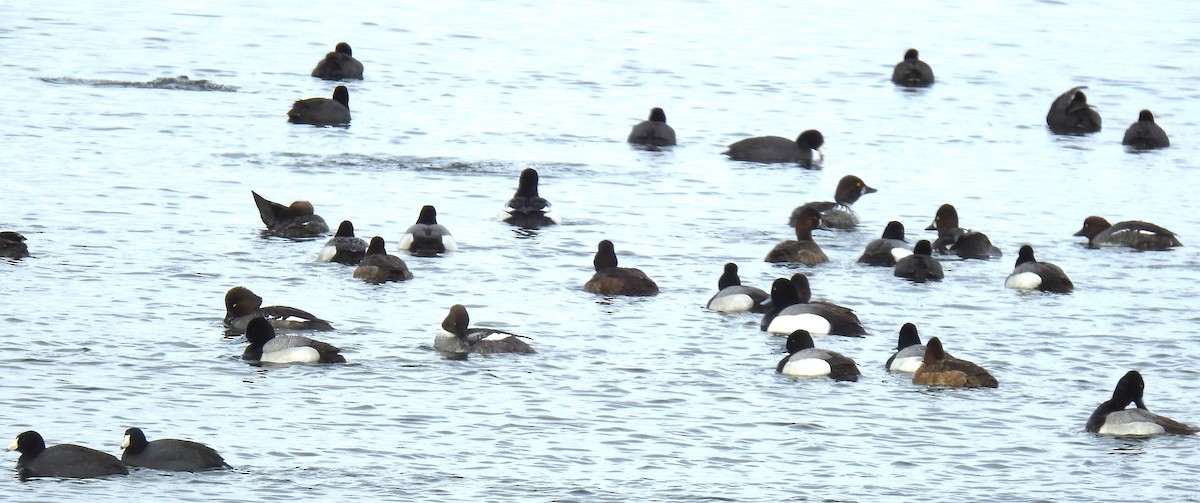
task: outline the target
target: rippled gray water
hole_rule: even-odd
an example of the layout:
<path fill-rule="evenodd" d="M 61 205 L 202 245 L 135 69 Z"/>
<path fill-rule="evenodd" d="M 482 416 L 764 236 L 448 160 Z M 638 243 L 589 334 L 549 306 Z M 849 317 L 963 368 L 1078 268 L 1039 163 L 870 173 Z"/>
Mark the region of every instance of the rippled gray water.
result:
<path fill-rule="evenodd" d="M 150 438 L 194 438 L 217 448 L 237 470 L 202 474 L 135 473 L 131 477 L 75 482 L 9 480 L 0 492 L 18 500 L 303 500 L 585 501 L 809 500 L 1072 501 L 1195 498 L 1196 438 L 1113 440 L 1082 432 L 1087 416 L 1129 368 L 1146 375 L 1148 407 L 1186 422 L 1200 423 L 1194 332 L 1200 227 L 1194 180 L 1200 110 L 1200 6 L 1179 1 L 1146 9 L 1125 2 L 984 4 L 803 3 L 609 2 L 597 5 L 451 2 L 382 7 L 372 3 L 135 3 L 59 6 L 0 1 L 0 48 L 7 80 L 0 229 L 24 233 L 34 257 L 0 264 L 0 414 L 1 436 L 36 428 L 50 444 L 72 442 L 118 454 L 123 429 L 140 425 Z M 725 316 L 703 310 L 726 261 L 738 262 L 744 282 L 763 287 L 797 269 L 810 274 L 815 296 L 855 307 L 871 333 L 864 339 L 819 338 L 816 343 L 856 358 L 864 374 L 859 383 L 788 379 L 772 373 L 784 340 L 757 331 L 757 315 Z M 397 240 L 424 204 L 434 204 L 462 250 L 439 258 L 405 257 L 416 279 L 377 287 L 354 280 L 348 267 L 314 260 L 321 243 L 263 239 L 250 190 L 281 202 L 308 198 L 331 224 L 352 219 L 361 235 Z M 330 320 L 338 330 L 318 336 L 345 349 L 348 365 L 252 367 L 239 360 L 244 340 L 222 336 L 223 293 L 246 285 L 271 303 L 299 306 Z M 1006 255 L 1000 262 L 946 262 L 946 282 L 915 286 L 853 261 L 890 219 L 902 220 L 915 240 L 945 201 L 957 205 L 964 225 L 987 232 Z M 855 205 L 864 223 L 857 231 L 816 233 L 832 263 L 796 269 L 761 262 L 770 247 L 791 234 L 786 217 L 801 202 L 830 198 L 838 178 L 852 172 L 880 190 Z M 904 321 L 993 372 L 1002 384 L 994 391 L 927 390 L 881 368 Z M 366 67 L 366 81 L 351 83 L 351 128 L 289 126 L 283 117 L 293 99 L 330 95 L 333 84 L 307 77 L 316 60 L 344 39 Z M 531 336 L 539 354 L 446 361 L 431 349 L 436 328 L 454 302 L 469 306 L 473 323 Z M 1156 222 L 1179 233 L 1187 247 L 1164 253 L 1086 250 L 1072 234 L 1088 214 Z M 810 127 L 825 132 L 827 157 L 822 171 L 731 162 L 719 154 L 725 145 L 749 135 L 793 136 Z M 604 299 L 582 292 L 597 241 L 614 240 L 622 264 L 646 270 L 663 289 L 657 298 Z M 566 219 L 561 226 L 525 233 L 494 220 L 524 167 L 541 172 L 542 192 Z M 1019 294 L 1001 286 L 1024 242 L 1068 272 L 1078 288 L 1072 295 Z M 1054 137 L 1043 126 L 1052 98 L 1079 84 L 1106 120 L 1103 132 L 1085 137 Z M 665 108 L 681 144 L 659 153 L 629 148 L 623 138 L 655 105 Z M 1143 107 L 1152 110 L 1173 141 L 1170 149 L 1135 155 L 1120 147 L 1121 134 Z M 938 75 L 935 87 L 914 92 L 893 88 L 887 77 L 907 47 L 917 47 Z"/>

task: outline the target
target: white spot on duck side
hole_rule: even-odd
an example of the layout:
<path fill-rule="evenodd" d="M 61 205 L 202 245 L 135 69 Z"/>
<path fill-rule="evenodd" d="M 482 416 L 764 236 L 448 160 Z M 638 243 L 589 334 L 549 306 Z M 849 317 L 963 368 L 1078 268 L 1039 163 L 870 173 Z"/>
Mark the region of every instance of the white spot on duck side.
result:
<path fill-rule="evenodd" d="M 510 339 L 515 335 L 507 333 L 497 332 L 489 335 L 481 340 L 486 341 L 500 341 Z"/>
<path fill-rule="evenodd" d="M 327 262 L 332 261 L 338 250 L 337 250 L 336 246 L 326 246 L 322 248 L 318 255 L 318 260 Z"/>
<path fill-rule="evenodd" d="M 1097 433 L 1104 435 L 1117 436 L 1152 436 L 1165 433 L 1165 429 L 1161 426 L 1152 422 L 1142 422 L 1120 423 L 1114 424 L 1106 420 Z"/>
<path fill-rule="evenodd" d="M 442 237 L 442 244 L 446 251 L 456 251 L 457 247 L 456 242 L 452 236 L 448 234 L 444 234 Z"/>
<path fill-rule="evenodd" d="M 814 335 L 824 335 L 830 332 L 831 326 L 830 322 L 823 317 L 815 314 L 807 313 L 800 313 L 798 314 L 777 316 L 768 327 L 768 333 L 787 335 L 798 330 L 805 330 Z"/>
<path fill-rule="evenodd" d="M 726 313 L 747 312 L 754 306 L 754 301 L 749 295 L 741 294 L 731 294 L 713 298 L 706 307 L 711 310 Z"/>
<path fill-rule="evenodd" d="M 1028 289 L 1026 290 L 1036 289 L 1042 283 L 1042 279 L 1038 274 L 1030 272 L 1023 272 L 1021 273 L 1013 274 L 1008 277 L 1005 282 L 1005 287 L 1015 289 Z"/>
<path fill-rule="evenodd" d="M 913 255 L 912 251 L 904 248 L 898 247 L 893 247 L 890 251 L 894 259 L 898 261 L 901 259 Z"/>
<path fill-rule="evenodd" d="M 297 346 L 262 354 L 259 362 L 268 363 L 314 363 L 320 361 L 320 354 L 316 349 L 308 346 Z"/>
<path fill-rule="evenodd" d="M 409 250 L 414 240 L 414 237 L 412 233 L 406 233 L 400 240 L 397 247 L 402 250 Z"/>
<path fill-rule="evenodd" d="M 912 373 L 916 371 L 921 365 L 923 361 L 923 356 L 914 356 L 912 357 L 907 357 L 897 358 L 893 360 L 889 369 L 890 371 Z"/>
<path fill-rule="evenodd" d="M 781 373 L 788 375 L 800 377 L 815 377 L 826 376 L 830 374 L 831 368 L 829 364 L 826 360 L 814 358 L 790 359 L 782 369 Z"/>

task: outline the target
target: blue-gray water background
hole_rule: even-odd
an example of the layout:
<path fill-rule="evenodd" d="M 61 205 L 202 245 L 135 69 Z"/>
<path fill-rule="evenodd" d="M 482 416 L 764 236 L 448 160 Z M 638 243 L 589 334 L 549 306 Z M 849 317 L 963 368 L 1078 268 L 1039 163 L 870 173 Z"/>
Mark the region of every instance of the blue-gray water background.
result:
<path fill-rule="evenodd" d="M 79 443 L 117 454 L 124 428 L 140 425 L 150 438 L 193 438 L 217 448 L 237 470 L 202 474 L 142 473 L 106 480 L 2 482 L 0 492 L 17 501 L 113 500 L 738 501 L 798 500 L 1083 501 L 1196 498 L 1197 439 L 1176 437 L 1131 442 L 1083 433 L 1083 422 L 1126 370 L 1141 369 L 1151 410 L 1199 424 L 1195 298 L 1200 230 L 1194 179 L 1200 134 L 1200 3 L 1094 2 L 465 2 L 98 2 L 85 4 L 0 1 L 0 64 L 5 76 L 0 229 L 24 233 L 34 258 L 0 264 L 0 436 L 36 428 L 51 443 Z M 744 282 L 762 287 L 797 270 L 809 273 L 816 296 L 857 308 L 870 336 L 816 340 L 857 360 L 864 374 L 859 383 L 791 379 L 773 373 L 784 339 L 759 332 L 755 315 L 722 316 L 702 309 L 726 261 L 739 262 Z M 350 218 L 362 236 L 381 235 L 394 244 L 424 204 L 434 204 L 462 250 L 439 258 L 407 258 L 415 280 L 373 287 L 352 278 L 350 267 L 315 261 L 321 243 L 263 239 L 250 190 L 281 202 L 308 198 L 331 225 Z M 243 339 L 222 337 L 223 293 L 240 284 L 273 303 L 302 307 L 330 320 L 338 330 L 317 336 L 344 348 L 349 365 L 255 367 L 240 361 Z M 901 220 L 914 241 L 946 201 L 957 205 L 964 226 L 986 231 L 1007 255 L 998 262 L 948 262 L 945 282 L 914 286 L 853 261 L 889 220 Z M 857 174 L 878 190 L 855 205 L 864 223 L 858 231 L 816 233 L 833 262 L 812 268 L 777 267 L 760 261 L 772 245 L 792 234 L 785 219 L 798 203 L 828 199 L 844 174 Z M 905 321 L 996 374 L 999 390 L 926 390 L 882 368 Z M 350 84 L 351 128 L 287 125 L 284 114 L 294 99 L 329 95 L 334 85 L 307 76 L 315 62 L 338 41 L 350 42 L 367 78 Z M 446 361 L 430 348 L 437 325 L 454 302 L 469 306 L 474 323 L 529 335 L 540 354 Z M 1088 214 L 1153 221 L 1179 233 L 1187 247 L 1164 253 L 1086 250 L 1072 234 Z M 810 127 L 826 134 L 824 169 L 731 162 L 719 154 L 728 143 L 757 134 L 792 137 Z M 614 240 L 622 265 L 641 268 L 659 282 L 659 297 L 604 299 L 582 292 L 600 239 Z M 524 167 L 535 167 L 565 224 L 531 234 L 495 221 Z M 1068 271 L 1078 288 L 1073 295 L 1021 294 L 1001 287 L 1021 243 Z M 1104 117 L 1104 131 L 1085 137 L 1050 136 L 1043 120 L 1052 98 L 1078 84 Z M 659 153 L 629 148 L 624 135 L 656 105 L 664 108 L 681 144 Z M 1170 149 L 1135 155 L 1119 145 L 1123 131 L 1144 107 L 1152 110 L 1173 141 Z M 934 88 L 912 92 L 891 86 L 890 70 L 908 47 L 917 47 L 938 75 Z M 185 75 L 195 82 L 148 88 L 132 84 Z"/>

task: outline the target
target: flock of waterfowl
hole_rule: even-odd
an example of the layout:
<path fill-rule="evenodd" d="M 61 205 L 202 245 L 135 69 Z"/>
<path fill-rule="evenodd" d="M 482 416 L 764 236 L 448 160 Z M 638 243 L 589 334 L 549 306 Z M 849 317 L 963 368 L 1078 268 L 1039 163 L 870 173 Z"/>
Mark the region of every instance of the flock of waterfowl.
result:
<path fill-rule="evenodd" d="M 775 369 L 785 375 L 856 381 L 860 373 L 853 358 L 814 345 L 813 335 L 861 336 L 867 333 L 852 309 L 825 301 L 813 301 L 808 276 L 800 273 L 773 281 L 770 292 L 741 284 L 736 263 L 727 263 L 707 308 L 724 313 L 762 312 L 761 331 L 786 336 L 786 354 Z M 215 450 L 195 442 L 171 439 L 148 441 L 140 428 L 125 431 L 122 458 L 70 443 L 48 447 L 36 431 L 22 432 L 9 449 L 21 452 L 16 467 L 20 476 L 85 478 L 128 473 L 128 467 L 196 471 L 230 467 Z M 333 330 L 331 323 L 303 310 L 286 306 L 263 306 L 263 298 L 238 285 L 226 292 L 224 322 L 231 330 L 246 333 L 245 361 L 263 363 L 337 363 L 347 361 L 336 346 L 304 336 L 276 334 L 277 330 Z M 1003 256 L 984 233 L 962 228 L 954 205 L 941 205 L 927 230 L 938 231 L 936 241 L 921 240 L 909 247 L 902 223 L 889 221 L 880 238 L 869 242 L 857 262 L 872 266 L 892 267 L 895 276 L 918 282 L 943 280 L 945 275 L 934 253 L 985 260 Z M 814 228 L 854 229 L 860 222 L 851 206 L 863 196 L 877 191 L 855 175 L 842 177 L 831 201 L 810 202 L 796 208 L 788 220 L 796 239 L 782 241 L 766 254 L 765 261 L 815 265 L 829 260 L 811 235 Z M 937 336 L 922 345 L 915 325 L 906 322 L 900 330 L 896 350 L 883 365 L 891 372 L 911 373 L 913 384 L 954 387 L 998 387 L 998 381 L 980 366 L 948 354 Z M 1147 411 L 1143 401 L 1144 381 L 1138 371 L 1129 371 L 1116 385 L 1112 397 L 1096 408 L 1084 427 L 1088 432 L 1113 435 L 1193 434 L 1200 430 Z M 372 283 L 411 280 L 415 276 L 400 257 L 387 253 L 383 237 L 373 236 L 369 242 L 355 236 L 353 224 L 347 219 L 317 253 L 320 260 L 354 265 L 353 277 Z M 469 316 L 463 304 L 452 305 L 434 338 L 433 348 L 449 356 L 482 353 L 536 353 L 522 336 L 500 330 L 469 326 Z M 824 138 L 818 130 L 805 130 L 794 140 L 776 136 L 748 138 L 734 143 L 724 152 L 730 159 L 763 163 L 797 163 L 808 168 L 822 161 Z M 1088 238 L 1088 247 L 1123 246 L 1141 250 L 1163 250 L 1182 245 L 1172 231 L 1141 221 L 1110 222 L 1092 215 L 1075 235 Z M 657 295 L 658 285 L 642 270 L 619 266 L 613 242 L 601 240 L 593 260 L 595 274 L 582 285 L 585 291 L 601 295 Z M 268 235 L 305 240 L 326 235 L 330 228 L 307 201 L 296 201 L 286 207 L 251 192 Z M 538 194 L 538 173 L 526 168 L 500 219 L 517 227 L 536 228 L 558 223 L 549 202 Z M 1021 246 L 1013 271 L 1005 280 L 1005 287 L 1061 293 L 1072 292 L 1073 284 L 1059 266 L 1036 260 L 1032 247 Z M 1053 133 L 1084 134 L 1100 130 L 1101 118 L 1087 102 L 1081 85 L 1055 98 L 1045 120 Z M 413 255 L 435 256 L 458 249 L 448 229 L 437 222 L 436 208 L 424 205 L 415 223 L 406 230 L 396 247 Z M 288 114 L 289 122 L 318 125 L 348 125 L 351 120 L 348 88 L 337 85 L 331 98 L 297 100 Z M 676 145 L 676 135 L 661 108 L 653 108 L 647 120 L 632 127 L 627 142 L 656 149 Z M 327 80 L 363 79 L 363 68 L 347 43 L 341 43 L 312 69 L 312 76 Z M 1169 147 L 1169 139 L 1146 109 L 1126 132 L 1123 144 L 1138 149 Z M 897 86 L 922 87 L 935 83 L 932 68 L 911 48 L 894 68 L 892 80 Z M 30 256 L 25 237 L 15 231 L 0 231 L 0 258 L 17 259 Z"/>

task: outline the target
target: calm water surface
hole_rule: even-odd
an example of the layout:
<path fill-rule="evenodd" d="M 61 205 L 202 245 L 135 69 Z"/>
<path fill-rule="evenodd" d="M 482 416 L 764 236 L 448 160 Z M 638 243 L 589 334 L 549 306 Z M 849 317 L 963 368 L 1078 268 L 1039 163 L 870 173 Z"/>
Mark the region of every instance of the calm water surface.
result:
<path fill-rule="evenodd" d="M 243 3 L 134 2 L 54 5 L 0 1 L 0 42 L 7 78 L 0 228 L 24 233 L 34 257 L 0 264 L 0 435 L 36 429 L 51 443 L 79 443 L 117 454 L 124 428 L 140 425 L 149 437 L 198 439 L 218 449 L 237 470 L 200 474 L 139 473 L 107 480 L 3 482 L 2 494 L 19 501 L 128 500 L 753 501 L 781 500 L 1108 501 L 1131 498 L 1196 499 L 1197 439 L 1114 440 L 1083 432 L 1086 417 L 1129 368 L 1146 375 L 1148 407 L 1186 422 L 1200 423 L 1196 300 L 1200 207 L 1194 183 L 1200 133 L 1200 6 L 1176 1 L 1145 10 L 1128 2 L 910 3 L 609 2 L 593 5 L 453 1 L 382 7 L 371 2 Z M 757 331 L 758 315 L 720 315 L 702 309 L 727 261 L 740 263 L 744 283 L 763 287 L 798 270 L 809 274 L 816 296 L 856 308 L 871 334 L 862 339 L 819 337 L 816 343 L 856 358 L 864 375 L 857 384 L 785 378 L 772 373 L 784 340 Z M 314 260 L 322 241 L 264 240 L 250 190 L 281 202 L 308 198 L 331 225 L 350 218 L 361 235 L 397 240 L 424 204 L 434 204 L 462 250 L 439 258 L 406 257 L 415 280 L 375 287 L 353 279 L 349 267 Z M 244 339 L 224 336 L 222 295 L 241 284 L 273 303 L 298 306 L 330 320 L 338 330 L 317 336 L 344 348 L 348 365 L 256 367 L 240 361 Z M 901 220 L 915 241 L 945 201 L 957 205 L 964 226 L 986 231 L 1007 255 L 997 262 L 947 262 L 945 282 L 915 286 L 853 261 L 889 220 Z M 811 268 L 773 266 L 760 261 L 775 243 L 792 235 L 786 217 L 801 202 L 829 199 L 838 179 L 852 172 L 880 191 L 859 201 L 860 230 L 816 233 L 832 262 Z M 882 368 L 905 321 L 998 376 L 996 390 L 927 390 Z M 307 76 L 317 59 L 344 39 L 366 66 L 366 81 L 350 83 L 351 128 L 289 126 L 284 115 L 293 99 L 330 95 L 333 85 Z M 473 323 L 528 334 L 540 354 L 444 360 L 431 348 L 435 329 L 455 302 L 469 306 Z M 1154 221 L 1179 233 L 1187 247 L 1164 253 L 1086 250 L 1072 234 L 1087 215 Z M 827 157 L 821 170 L 730 162 L 718 153 L 747 135 L 793 136 L 811 127 L 825 132 Z M 642 268 L 663 288 L 656 298 L 607 300 L 583 292 L 596 242 L 614 240 L 622 265 Z M 535 167 L 564 224 L 531 233 L 495 221 L 524 167 Z M 1024 243 L 1068 272 L 1078 287 L 1072 295 L 1020 294 L 1001 287 Z M 1087 137 L 1054 137 L 1043 126 L 1052 98 L 1074 85 L 1086 85 L 1106 129 Z M 655 106 L 664 107 L 681 140 L 674 149 L 652 152 L 627 147 L 624 135 Z M 1119 145 L 1122 133 L 1144 107 L 1152 110 L 1173 141 L 1167 150 L 1135 155 Z M 917 91 L 896 90 L 887 79 L 906 48 L 917 47 L 938 73 L 936 87 Z"/>

